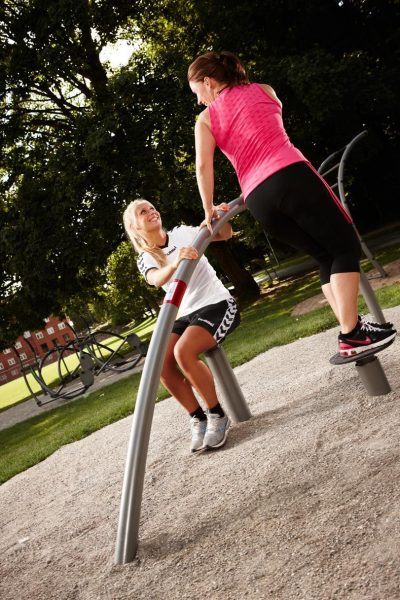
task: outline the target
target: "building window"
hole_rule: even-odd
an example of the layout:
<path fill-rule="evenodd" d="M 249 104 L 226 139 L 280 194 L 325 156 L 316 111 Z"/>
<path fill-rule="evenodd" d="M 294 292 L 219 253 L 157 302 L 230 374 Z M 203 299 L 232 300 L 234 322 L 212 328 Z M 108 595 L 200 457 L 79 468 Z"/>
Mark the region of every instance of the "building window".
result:
<path fill-rule="evenodd" d="M 57 324 L 59 330 L 61 330 L 65 328 L 66 326 L 64 322 L 60 322 L 59 324 L 58 322 L 58 326 Z"/>
<path fill-rule="evenodd" d="M 20 354 L 20 358 L 22 361 L 27 359 L 27 354 L 24 352 Z"/>
<path fill-rule="evenodd" d="M 7 379 L 7 375 L 4 374 L 0 376 L 0 381 L 6 381 Z"/>
<path fill-rule="evenodd" d="M 17 369 L 14 369 L 11 371 L 11 375 L 14 376 L 18 374 L 18 370 Z"/>
<path fill-rule="evenodd" d="M 4 366 L 2 362 L 0 362 L 0 370 L 4 370 Z"/>
<path fill-rule="evenodd" d="M 47 332 L 49 335 L 54 334 L 54 329 L 53 327 L 49 327 L 48 329 L 47 327 Z"/>
<path fill-rule="evenodd" d="M 70 337 L 68 334 L 63 334 L 63 337 L 65 341 L 66 342 L 70 341 L 71 338 Z"/>
<path fill-rule="evenodd" d="M 24 338 L 28 338 L 32 336 L 31 335 L 30 331 L 25 331 L 23 335 Z"/>
<path fill-rule="evenodd" d="M 16 364 L 16 362 L 14 358 L 10 358 L 12 359 L 8 359 L 8 364 L 11 366 Z"/>
<path fill-rule="evenodd" d="M 59 341 L 55 338 L 53 339 L 52 340 L 53 345 L 55 348 L 59 348 L 60 346 L 60 345 Z"/>
<path fill-rule="evenodd" d="M 44 318 L 44 322 L 47 323 L 49 322 L 49 318 Z"/>
<path fill-rule="evenodd" d="M 6 354 L 7 354 L 11 353 L 11 349 L 9 348 L 5 349 L 4 349 L 3 353 Z"/>
<path fill-rule="evenodd" d="M 35 334 L 37 339 L 43 339 L 44 337 L 43 333 L 42 332 L 38 332 Z"/>
<path fill-rule="evenodd" d="M 22 347 L 22 343 L 18 341 L 17 343 L 16 341 L 15 347 L 16 349 L 20 349 Z"/>
<path fill-rule="evenodd" d="M 48 352 L 49 348 L 47 344 L 48 343 L 43 343 L 40 345 L 42 349 L 44 352 Z"/>

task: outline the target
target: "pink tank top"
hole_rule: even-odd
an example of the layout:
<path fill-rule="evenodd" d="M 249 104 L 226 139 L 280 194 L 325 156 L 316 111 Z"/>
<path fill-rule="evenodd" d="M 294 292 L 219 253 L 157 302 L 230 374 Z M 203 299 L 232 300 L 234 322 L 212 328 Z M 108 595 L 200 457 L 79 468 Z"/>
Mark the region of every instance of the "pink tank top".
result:
<path fill-rule="evenodd" d="M 274 173 L 287 166 L 296 162 L 304 161 L 308 162 L 304 156 L 290 141 L 283 125 L 281 105 L 267 94 L 259 84 L 254 83 L 247 85 L 237 86 L 223 90 L 217 98 L 208 106 L 212 133 L 218 146 L 231 162 L 237 174 L 240 186 L 245 199 L 258 185 Z"/>

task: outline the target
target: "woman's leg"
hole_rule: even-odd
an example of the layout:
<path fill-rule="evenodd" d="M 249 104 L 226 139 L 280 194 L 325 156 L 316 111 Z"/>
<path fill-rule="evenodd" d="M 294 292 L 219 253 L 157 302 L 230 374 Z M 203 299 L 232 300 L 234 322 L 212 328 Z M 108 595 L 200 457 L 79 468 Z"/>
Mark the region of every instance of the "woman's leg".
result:
<path fill-rule="evenodd" d="M 199 394 L 209 409 L 215 408 L 218 402 L 213 375 L 208 367 L 198 356 L 216 346 L 216 342 L 212 334 L 202 327 L 194 325 L 188 327 L 179 339 L 174 346 L 174 355 L 177 362 L 184 374 L 186 378 Z"/>
<path fill-rule="evenodd" d="M 199 408 L 199 404 L 196 398 L 190 383 L 179 369 L 174 354 L 175 345 L 179 342 L 181 336 L 174 333 L 172 333 L 169 340 L 161 374 L 161 382 L 166 388 L 179 402 L 189 413 L 193 413 Z"/>
<path fill-rule="evenodd" d="M 321 276 L 322 290 L 340 324 L 342 332 L 351 331 L 356 325 L 358 320 L 357 301 L 358 296 L 360 245 L 350 222 L 350 218 L 346 219 L 344 213 L 317 174 L 306 163 L 296 163 L 280 171 L 266 180 L 252 192 L 247 200 L 248 206 L 254 217 L 261 222 L 265 229 L 286 243 L 313 256 L 321 264 Z"/>
<path fill-rule="evenodd" d="M 360 278 L 360 273 L 356 272 L 348 273 L 335 273 L 331 275 L 330 284 L 330 292 L 332 296 L 332 300 L 331 305 L 340 324 L 342 334 L 350 333 L 356 326 L 358 322 L 358 306 L 357 304 Z"/>

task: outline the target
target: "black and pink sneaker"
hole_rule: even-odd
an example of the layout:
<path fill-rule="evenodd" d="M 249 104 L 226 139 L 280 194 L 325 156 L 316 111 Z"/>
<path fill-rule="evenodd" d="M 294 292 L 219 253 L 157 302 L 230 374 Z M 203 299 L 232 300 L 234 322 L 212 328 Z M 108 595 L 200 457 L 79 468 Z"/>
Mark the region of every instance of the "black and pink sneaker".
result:
<path fill-rule="evenodd" d="M 359 354 L 368 350 L 381 347 L 393 340 L 396 335 L 396 331 L 392 329 L 388 330 L 378 329 L 365 322 L 363 323 L 359 323 L 353 331 L 347 334 L 340 333 L 338 337 L 339 351 L 340 356 L 345 357 L 350 357 Z"/>

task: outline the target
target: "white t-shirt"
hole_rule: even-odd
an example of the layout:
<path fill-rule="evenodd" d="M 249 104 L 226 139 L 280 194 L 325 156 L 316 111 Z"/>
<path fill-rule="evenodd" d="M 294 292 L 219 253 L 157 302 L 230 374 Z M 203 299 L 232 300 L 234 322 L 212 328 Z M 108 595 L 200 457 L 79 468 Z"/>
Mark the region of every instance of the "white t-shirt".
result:
<path fill-rule="evenodd" d="M 231 297 L 229 292 L 217 276 L 215 271 L 208 261 L 204 254 L 200 259 L 191 277 L 179 308 L 178 316 L 181 317 L 207 305 L 214 304 Z M 168 232 L 165 246 L 161 248 L 167 259 L 167 263 L 171 263 L 176 259 L 178 249 L 185 246 L 192 246 L 194 240 L 200 229 L 199 227 L 181 225 Z M 139 255 L 137 262 L 139 270 L 147 279 L 147 274 L 151 269 L 160 267 L 156 260 L 148 252 L 144 252 Z M 170 281 L 163 285 L 163 289 L 167 292 L 171 280 Z M 175 274 L 173 274 L 171 279 L 175 278 Z"/>

